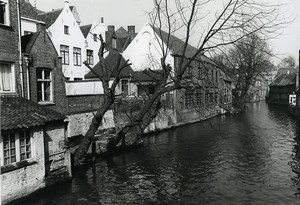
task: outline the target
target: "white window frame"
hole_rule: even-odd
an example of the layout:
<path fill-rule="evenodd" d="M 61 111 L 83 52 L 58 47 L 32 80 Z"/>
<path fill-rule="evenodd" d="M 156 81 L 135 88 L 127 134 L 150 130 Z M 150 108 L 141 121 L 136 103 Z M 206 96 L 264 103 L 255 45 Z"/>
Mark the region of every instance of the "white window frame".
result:
<path fill-rule="evenodd" d="M 10 65 L 11 69 L 11 89 L 10 91 L 6 91 L 0 90 L 0 93 L 3 94 L 8 94 L 15 93 L 16 91 L 16 84 L 15 80 L 16 82 L 15 73 L 15 65 L 13 63 L 5 62 L 1 62 L 0 60 L 0 64 L 3 64 Z M 1 70 L 1 65 L 0 68 L 0 78 L 2 77 Z"/>
<path fill-rule="evenodd" d="M 19 162 L 24 161 L 28 161 L 33 160 L 35 156 L 33 140 L 33 134 L 31 130 L 21 129 L 23 130 L 18 131 L 6 132 L 2 132 L 0 139 L 0 165 L 3 166 L 8 166 L 17 164 Z M 6 165 L 4 165 L 4 143 L 3 138 L 4 134 L 11 134 L 13 133 L 15 137 L 15 148 L 16 162 L 11 163 Z M 20 140 L 20 132 L 27 132 L 25 131 L 29 131 L 30 141 L 30 150 L 31 154 L 30 158 L 28 158 L 21 160 Z"/>
<path fill-rule="evenodd" d="M 0 4 L 4 4 L 5 6 L 4 22 L 5 23 L 0 23 L 1 25 L 5 25 L 9 26 L 10 24 L 10 19 L 9 12 L 10 14 L 9 8 L 9 4 L 8 0 L 0 0 Z"/>
<path fill-rule="evenodd" d="M 48 68 L 37 68 L 36 72 L 41 71 L 42 71 L 42 79 L 38 79 L 38 76 L 37 78 L 37 82 L 42 82 L 42 99 L 40 102 L 38 98 L 38 102 L 40 103 L 51 102 L 52 104 L 53 100 L 53 89 L 52 74 L 52 70 L 51 70 Z M 46 102 L 44 92 L 45 90 L 44 83 L 47 83 L 45 82 L 50 82 L 50 100 L 47 100 Z M 45 70 L 49 71 L 50 73 L 50 79 L 45 79 Z"/>

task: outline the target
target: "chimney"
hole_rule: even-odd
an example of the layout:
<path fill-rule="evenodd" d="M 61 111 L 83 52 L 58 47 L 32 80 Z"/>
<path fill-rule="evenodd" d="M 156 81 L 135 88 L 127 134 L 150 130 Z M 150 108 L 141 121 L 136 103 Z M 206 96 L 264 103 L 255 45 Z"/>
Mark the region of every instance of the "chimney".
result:
<path fill-rule="evenodd" d="M 108 31 L 110 32 L 114 32 L 115 30 L 115 29 L 114 25 L 108 25 Z"/>
<path fill-rule="evenodd" d="M 69 0 L 64 0 L 64 5 L 68 7 L 69 7 Z"/>
<path fill-rule="evenodd" d="M 128 33 L 132 41 L 133 37 L 134 39 L 135 33 L 135 26 L 133 25 L 129 26 L 128 25 L 127 31 L 128 29 Z"/>

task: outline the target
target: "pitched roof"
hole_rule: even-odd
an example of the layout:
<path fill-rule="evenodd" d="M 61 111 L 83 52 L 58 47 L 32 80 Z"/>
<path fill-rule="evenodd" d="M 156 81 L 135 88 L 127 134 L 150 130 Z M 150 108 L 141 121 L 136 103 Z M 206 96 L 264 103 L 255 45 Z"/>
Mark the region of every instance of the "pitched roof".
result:
<path fill-rule="evenodd" d="M 270 85 L 271 86 L 284 86 L 295 85 L 296 83 L 296 79 L 297 73 L 293 73 L 289 74 L 282 74 L 280 75 L 276 78 L 274 80 Z"/>
<path fill-rule="evenodd" d="M 34 102 L 19 97 L 5 96 L 1 96 L 1 120 L 0 122 L 2 130 L 8 130 L 13 129 L 26 128 L 43 125 L 49 122 L 54 121 L 61 120 L 65 119 L 65 116 L 55 111 L 48 108 L 42 106 Z"/>
<path fill-rule="evenodd" d="M 118 30 L 114 31 L 106 31 L 106 43 L 109 48 L 112 49 L 112 38 L 116 38 L 117 40 L 117 50 L 120 52 L 124 51 L 131 42 L 133 39 L 137 34 L 138 33 L 130 34 L 125 28 L 121 27 Z"/>
<path fill-rule="evenodd" d="M 110 73 L 113 78 L 115 76 L 114 69 L 116 67 L 118 59 L 119 53 L 111 51 L 108 56 L 104 59 L 104 63 L 106 68 Z M 121 77 L 124 78 L 132 76 L 133 72 L 133 69 L 129 66 L 128 66 L 123 69 L 122 70 L 120 74 Z M 103 72 L 102 71 L 100 62 L 98 62 L 93 68 L 93 69 L 98 75 L 103 76 Z M 91 71 L 89 71 L 85 76 L 85 78 L 97 78 L 97 76 Z M 120 66 L 124 65 L 126 61 L 125 60 L 121 55 L 121 59 Z"/>
<path fill-rule="evenodd" d="M 21 43 L 22 53 L 27 53 L 29 54 L 31 50 L 31 49 L 40 33 L 41 32 L 37 32 L 32 34 L 26 35 L 21 37 Z"/>
<path fill-rule="evenodd" d="M 162 79 L 162 70 L 156 71 L 146 70 L 142 70 L 144 71 L 134 71 L 132 75 L 131 82 L 156 82 Z"/>
<path fill-rule="evenodd" d="M 53 23 L 54 23 L 62 11 L 64 9 L 58 9 L 56 10 L 55 10 L 48 12 L 40 14 L 37 16 L 41 19 L 40 20 L 45 22 L 48 29 Z"/>
<path fill-rule="evenodd" d="M 153 29 L 158 37 L 160 37 L 165 44 L 168 45 L 169 45 L 169 49 L 171 50 L 174 55 L 182 55 L 183 50 L 185 42 L 177 37 L 171 34 L 170 35 L 166 32 L 162 30 L 155 27 Z M 185 57 L 190 58 L 197 52 L 197 48 L 193 47 L 192 45 L 188 44 L 186 49 L 185 56 Z M 202 53 L 201 58 L 202 60 L 211 64 L 216 65 L 214 61 L 213 61 L 209 58 L 203 54 Z M 169 37 L 169 43 L 167 43 L 168 41 L 168 35 Z"/>
<path fill-rule="evenodd" d="M 31 4 L 29 1 L 21 0 L 20 3 L 20 13 L 21 17 L 24 17 L 36 20 L 40 20 L 40 18 L 38 16 L 39 12 L 42 12 L 38 10 L 33 6 Z"/>
<path fill-rule="evenodd" d="M 92 24 L 88 24 L 90 25 L 86 25 L 80 26 L 80 28 L 85 38 L 86 38 L 89 33 L 92 26 Z"/>

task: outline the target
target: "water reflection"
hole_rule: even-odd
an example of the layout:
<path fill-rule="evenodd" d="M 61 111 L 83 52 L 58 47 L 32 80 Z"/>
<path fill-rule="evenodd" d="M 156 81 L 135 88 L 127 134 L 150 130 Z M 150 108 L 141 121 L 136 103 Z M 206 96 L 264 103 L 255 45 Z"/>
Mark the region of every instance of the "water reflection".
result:
<path fill-rule="evenodd" d="M 245 113 L 237 116 L 221 116 L 207 121 L 186 126 L 152 135 L 145 138 L 145 146 L 135 151 L 103 160 L 98 160 L 95 166 L 76 174 L 71 185 L 62 193 L 54 190 L 45 197 L 32 199 L 23 203 L 32 204 L 295 204 L 299 202 L 297 196 L 300 192 L 300 124 L 287 114 L 286 108 L 269 106 L 264 103 L 250 105 Z"/>

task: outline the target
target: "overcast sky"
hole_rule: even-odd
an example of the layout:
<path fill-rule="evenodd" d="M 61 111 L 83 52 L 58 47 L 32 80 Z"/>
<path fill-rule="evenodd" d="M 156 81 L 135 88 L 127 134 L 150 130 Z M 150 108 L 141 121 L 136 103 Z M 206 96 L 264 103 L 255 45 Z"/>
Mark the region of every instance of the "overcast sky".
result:
<path fill-rule="evenodd" d="M 122 25 L 125 29 L 129 25 L 135 25 L 137 33 L 143 25 L 149 21 L 147 13 L 149 11 L 153 8 L 152 0 L 69 0 L 71 5 L 76 6 L 82 21 L 82 25 L 89 24 L 95 21 L 99 21 L 102 16 L 106 25 L 114 25 L 117 29 Z M 287 18 L 292 16 L 296 19 L 286 27 L 284 33 L 275 40 L 272 41 L 270 46 L 273 48 L 274 52 L 278 54 L 279 58 L 283 58 L 288 55 L 292 55 L 298 63 L 298 51 L 300 48 L 300 0 L 271 0 L 274 2 L 284 3 L 287 5 L 282 10 Z M 35 1 L 38 9 L 45 11 L 50 11 L 53 9 L 62 8 L 64 5 L 64 0 L 29 0 L 34 4 Z M 276 64 L 280 60 L 275 60 Z"/>

